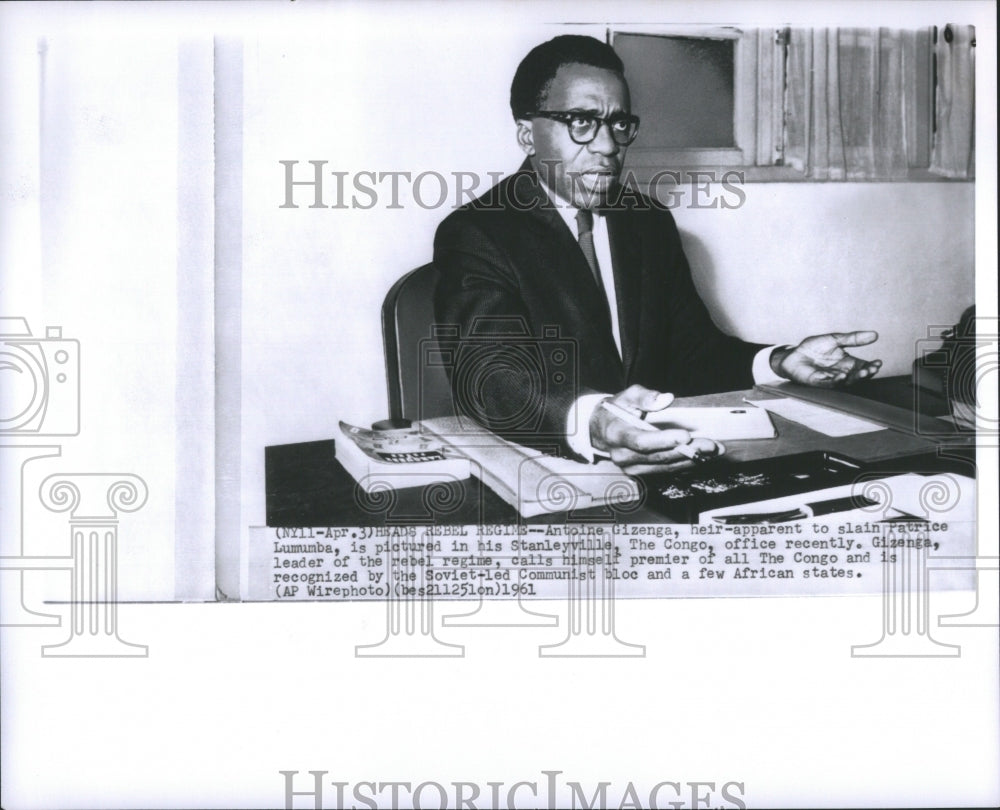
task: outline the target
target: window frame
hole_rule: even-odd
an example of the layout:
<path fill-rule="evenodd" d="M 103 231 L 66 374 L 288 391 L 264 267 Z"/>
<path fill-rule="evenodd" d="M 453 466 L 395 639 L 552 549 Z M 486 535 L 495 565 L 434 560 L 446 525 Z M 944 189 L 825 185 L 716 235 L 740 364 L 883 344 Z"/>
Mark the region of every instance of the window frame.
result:
<path fill-rule="evenodd" d="M 613 48 L 618 35 L 673 37 L 695 39 L 729 40 L 734 42 L 733 113 L 733 132 L 736 146 L 712 148 L 694 147 L 683 148 L 658 146 L 630 147 L 625 166 L 641 182 L 649 182 L 655 174 L 667 167 L 678 171 L 716 169 L 724 170 L 756 168 L 760 166 L 781 167 L 781 136 L 784 77 L 783 49 L 774 46 L 774 40 L 767 36 L 769 29 L 745 29 L 734 26 L 629 25 L 614 25 L 607 28 L 607 41 Z"/>
<path fill-rule="evenodd" d="M 733 129 L 736 146 L 728 148 L 683 148 L 660 146 L 630 146 L 623 169 L 642 185 L 670 183 L 663 175 L 666 170 L 671 176 L 738 171 L 743 182 L 825 182 L 810 179 L 805 172 L 786 164 L 784 151 L 787 47 L 790 29 L 786 27 L 750 28 L 731 25 L 608 24 L 605 29 L 605 41 L 613 47 L 618 35 L 636 35 L 706 39 L 729 39 L 735 41 L 733 86 L 734 92 Z M 917 149 L 921 159 L 927 157 L 926 165 L 910 165 L 908 176 L 901 182 L 954 182 L 968 179 L 946 177 L 929 171 L 930 144 L 921 144 Z M 929 138 L 933 138 L 935 95 L 937 91 L 932 74 L 933 64 L 920 64 L 920 69 L 929 73 L 929 98 L 919 102 L 921 113 L 910 117 L 906 125 L 915 126 L 918 117 L 929 117 Z M 855 182 L 899 182 L 882 180 L 863 180 Z"/>

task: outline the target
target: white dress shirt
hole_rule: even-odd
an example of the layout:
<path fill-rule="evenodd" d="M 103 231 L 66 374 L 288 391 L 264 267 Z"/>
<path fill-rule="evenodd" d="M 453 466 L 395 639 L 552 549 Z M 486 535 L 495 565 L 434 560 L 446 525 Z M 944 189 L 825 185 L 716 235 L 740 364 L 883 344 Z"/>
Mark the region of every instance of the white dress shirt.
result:
<path fill-rule="evenodd" d="M 622 356 L 621 337 L 612 259 L 606 217 L 594 211 L 592 235 L 604 290 L 608 301 L 613 336 L 619 355 Z M 577 399 L 567 415 L 567 440 L 571 449 L 588 460 L 593 461 L 602 454 L 591 445 L 589 424 L 594 410 L 600 403 L 616 392 L 585 395 Z M 755 384 L 774 383 L 782 380 L 771 370 L 770 357 L 776 346 L 770 346 L 755 354 L 752 366 L 752 376 Z M 578 225 L 576 219 L 577 208 L 557 197 L 555 201 L 555 208 L 572 233 L 579 239 Z"/>

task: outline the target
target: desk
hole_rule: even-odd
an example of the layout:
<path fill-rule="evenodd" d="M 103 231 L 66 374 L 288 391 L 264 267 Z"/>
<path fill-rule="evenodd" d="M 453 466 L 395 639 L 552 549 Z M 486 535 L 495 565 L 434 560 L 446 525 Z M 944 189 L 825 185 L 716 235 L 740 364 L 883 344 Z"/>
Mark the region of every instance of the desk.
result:
<path fill-rule="evenodd" d="M 458 485 L 414 488 L 381 495 L 365 495 L 335 459 L 333 440 L 266 447 L 265 452 L 267 526 L 291 527 L 452 524 L 457 525 L 566 522 L 566 514 L 547 515 L 523 521 L 516 511 L 473 477 Z M 939 442 L 890 429 L 884 431 L 837 438 L 829 437 L 774 415 L 778 439 L 726 442 L 728 460 L 741 461 L 782 456 L 814 450 L 829 450 L 874 464 L 878 473 L 919 472 L 955 472 L 973 476 L 975 471 L 973 448 L 939 450 Z M 578 517 L 634 523 L 665 523 L 667 518 L 648 507 L 615 511 L 601 507 L 579 513 Z M 735 406 L 747 399 L 767 399 L 769 395 L 756 391 L 744 391 L 677 399 L 678 406 Z M 887 378 L 879 383 L 896 397 L 907 390 L 905 378 Z"/>

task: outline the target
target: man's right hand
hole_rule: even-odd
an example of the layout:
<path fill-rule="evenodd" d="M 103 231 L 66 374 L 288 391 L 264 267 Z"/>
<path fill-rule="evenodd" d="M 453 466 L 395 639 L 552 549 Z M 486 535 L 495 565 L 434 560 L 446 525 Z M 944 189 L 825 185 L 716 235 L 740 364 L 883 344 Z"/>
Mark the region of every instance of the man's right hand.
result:
<path fill-rule="evenodd" d="M 649 472 L 669 470 L 692 465 L 694 461 L 676 448 L 684 446 L 687 453 L 695 450 L 701 459 L 720 454 L 725 448 L 710 439 L 693 439 L 689 432 L 681 429 L 645 430 L 619 418 L 606 408 L 599 406 L 594 410 L 590 423 L 590 434 L 592 446 L 610 456 L 612 461 L 627 473 L 635 475 Z M 672 394 L 657 392 L 638 385 L 634 385 L 606 401 L 627 411 L 638 412 L 660 411 L 670 406 L 674 398 Z"/>

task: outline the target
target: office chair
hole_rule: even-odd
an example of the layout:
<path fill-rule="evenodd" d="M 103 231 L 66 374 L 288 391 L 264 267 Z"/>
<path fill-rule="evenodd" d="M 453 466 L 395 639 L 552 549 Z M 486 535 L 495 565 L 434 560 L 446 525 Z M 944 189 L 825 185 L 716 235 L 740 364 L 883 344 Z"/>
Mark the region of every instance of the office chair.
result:
<path fill-rule="evenodd" d="M 406 274 L 393 285 L 385 297 L 382 309 L 382 322 L 390 413 L 390 418 L 416 420 L 454 414 L 450 384 L 440 357 L 436 356 L 437 344 L 433 338 L 432 328 L 435 322 L 433 298 L 439 275 L 433 264 L 426 264 Z"/>

